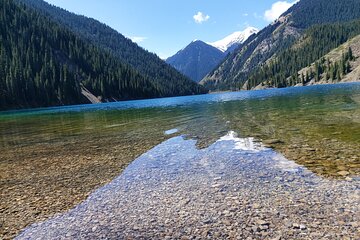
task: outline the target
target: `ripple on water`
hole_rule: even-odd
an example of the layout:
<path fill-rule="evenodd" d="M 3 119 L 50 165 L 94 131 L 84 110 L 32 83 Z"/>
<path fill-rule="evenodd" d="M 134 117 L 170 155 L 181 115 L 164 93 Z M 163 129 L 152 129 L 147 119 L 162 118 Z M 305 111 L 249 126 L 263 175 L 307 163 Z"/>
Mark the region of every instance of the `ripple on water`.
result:
<path fill-rule="evenodd" d="M 186 140 L 182 137 L 171 138 L 139 157 L 118 177 L 108 184 L 92 193 L 87 200 L 70 211 L 44 222 L 29 227 L 16 239 L 39 239 L 104 238 L 123 239 L 128 237 L 139 238 L 163 238 L 167 236 L 175 238 L 182 236 L 200 236 L 220 238 L 228 237 L 228 226 L 231 226 L 234 236 L 256 236 L 276 237 L 280 234 L 285 238 L 298 238 L 324 232 L 336 238 L 343 236 L 344 230 L 351 237 L 356 236 L 356 228 L 348 225 L 359 221 L 359 199 L 353 196 L 359 195 L 359 182 L 334 181 L 323 179 L 290 161 L 271 149 L 267 148 L 250 138 L 244 139 L 238 138 L 235 132 L 230 132 L 208 148 L 199 150 L 194 140 Z M 345 220 L 350 224 L 342 226 L 336 223 Z M 320 224 L 317 219 L 322 219 Z"/>

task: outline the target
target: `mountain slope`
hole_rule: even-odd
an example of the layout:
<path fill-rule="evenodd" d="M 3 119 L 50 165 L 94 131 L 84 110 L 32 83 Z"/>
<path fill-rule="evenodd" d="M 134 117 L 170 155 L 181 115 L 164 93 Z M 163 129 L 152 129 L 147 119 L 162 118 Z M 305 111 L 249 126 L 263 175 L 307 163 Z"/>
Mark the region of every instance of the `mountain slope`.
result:
<path fill-rule="evenodd" d="M 163 96 L 164 93 L 173 91 L 165 86 L 156 84 L 148 78 L 122 62 L 110 53 L 84 40 L 65 28 L 39 13 L 22 5 L 16 4 L 11 0 L 2 0 L 0 4 L 0 60 L 0 109 L 5 109 L 86 103 L 90 101 L 81 93 L 85 91 L 104 101 L 110 101 L 130 99 L 138 99 Z M 189 89 L 187 82 L 183 89 Z M 181 85 L 176 86 L 181 89 Z"/>
<path fill-rule="evenodd" d="M 277 87 L 282 87 L 293 86 L 299 84 L 306 84 L 313 79 L 317 82 L 320 82 L 323 73 L 328 76 L 328 80 L 335 80 L 340 81 L 342 76 L 347 74 L 346 66 L 353 57 L 345 57 L 349 49 L 345 49 L 338 59 L 334 57 L 330 58 L 327 54 L 331 51 L 360 33 L 360 18 L 359 20 L 343 23 L 316 25 L 305 31 L 304 36 L 297 41 L 292 47 L 280 53 L 251 75 L 246 85 L 246 89 L 251 89 L 259 84 Z M 298 73 L 300 69 L 308 66 L 312 63 L 314 63 L 312 71 Z"/>
<path fill-rule="evenodd" d="M 211 89 L 215 89 L 226 90 L 232 88 L 237 88 L 245 82 L 251 74 L 255 72 L 267 61 L 277 54 L 290 47 L 301 37 L 306 29 L 316 24 L 332 23 L 349 21 L 360 17 L 360 0 L 339 1 L 337 0 L 301 0 L 282 15 L 279 19 L 248 39 L 241 48 L 237 49 L 235 53 L 227 57 L 219 67 L 207 75 L 201 83 Z"/>
<path fill-rule="evenodd" d="M 17 0 L 41 12 L 63 26 L 64 26 L 78 35 L 84 40 L 89 41 L 95 45 L 108 51 L 119 59 L 123 63 L 129 65 L 134 68 L 140 73 L 151 80 L 155 86 L 162 87 L 160 95 L 165 96 L 184 95 L 195 94 L 204 92 L 205 90 L 167 64 L 156 55 L 145 50 L 130 40 L 111 28 L 96 20 L 82 16 L 74 14 L 60 8 L 50 5 L 42 0 Z"/>
<path fill-rule="evenodd" d="M 215 42 L 209 43 L 208 44 L 212 46 L 217 48 L 223 52 L 227 53 L 231 53 L 232 52 L 238 47 L 246 41 L 250 36 L 259 32 L 259 30 L 253 27 L 249 27 L 242 31 L 238 31 L 231 34 L 223 39 L 220 40 Z"/>
<path fill-rule="evenodd" d="M 198 82 L 208 73 L 219 64 L 219 62 L 226 56 L 223 52 L 214 47 L 209 45 L 204 42 L 200 41 L 194 41 L 182 50 L 181 50 L 173 56 L 167 59 L 166 62 L 171 65 L 194 81 Z"/>
<path fill-rule="evenodd" d="M 223 60 L 226 55 L 232 52 L 237 48 L 244 42 L 252 35 L 258 32 L 257 28 L 249 27 L 242 31 L 236 32 L 228 36 L 221 40 L 211 43 L 206 43 L 202 41 L 194 41 L 173 56 L 168 58 L 166 62 L 194 81 L 199 82 L 212 70 Z"/>
<path fill-rule="evenodd" d="M 306 84 L 306 85 L 321 84 L 326 83 L 347 82 L 351 82 L 360 81 L 360 35 L 355 36 L 357 37 L 352 38 L 337 48 L 334 49 L 320 59 L 308 66 L 298 71 L 298 78 L 308 75 L 311 76 Z M 347 55 L 350 48 L 351 50 L 351 58 L 348 65 L 349 69 L 344 69 L 347 71 L 343 74 L 341 71 L 339 75 L 336 73 L 330 73 L 330 69 L 334 71 L 338 69 L 331 69 L 331 66 L 337 65 L 341 67 L 344 56 L 346 57 L 346 53 Z M 327 60 L 323 70 L 318 79 L 316 77 L 316 68 L 323 59 Z M 336 79 L 337 74 L 341 79 Z M 339 72 L 343 69 L 338 68 Z M 345 67 L 347 64 L 345 60 Z M 329 62 L 329 68 L 327 66 Z"/>
<path fill-rule="evenodd" d="M 127 66 L 120 63 L 116 58 L 92 45 L 86 43 L 70 32 L 43 16 L 22 6 L 14 4 L 12 0 L 2 0 L 0 4 L 1 19 L 0 24 L 1 33 L 0 38 L 0 109 L 24 107 L 50 106 L 55 105 L 83 103 L 87 102 L 80 90 L 86 88 L 104 99 L 119 99 L 153 97 L 159 94 L 159 90 L 146 78 Z"/>

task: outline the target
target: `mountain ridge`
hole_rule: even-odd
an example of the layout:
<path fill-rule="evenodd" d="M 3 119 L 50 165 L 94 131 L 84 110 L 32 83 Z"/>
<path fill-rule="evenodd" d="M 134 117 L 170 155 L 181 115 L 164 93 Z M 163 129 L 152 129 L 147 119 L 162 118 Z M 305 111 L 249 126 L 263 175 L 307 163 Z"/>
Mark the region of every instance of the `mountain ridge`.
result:
<path fill-rule="evenodd" d="M 257 28 L 249 27 L 242 31 L 235 32 L 220 40 L 213 43 L 209 43 L 199 40 L 194 40 L 189 44 L 174 55 L 165 60 L 166 62 L 191 79 L 196 82 L 200 82 L 208 73 L 221 63 L 228 53 L 230 54 L 252 35 L 258 32 Z"/>
<path fill-rule="evenodd" d="M 169 65 L 155 54 L 148 51 L 142 48 L 120 33 L 103 23 L 95 19 L 75 14 L 61 8 L 52 5 L 42 0 L 15 0 L 49 17 L 56 22 L 79 36 L 83 39 L 108 51 L 122 62 L 132 67 L 142 74 L 147 77 L 158 86 L 166 86 L 167 90 L 161 92 L 161 97 L 166 97 L 178 95 L 190 95 L 204 92 L 203 88 L 198 86 L 185 76 Z"/>
<path fill-rule="evenodd" d="M 255 36 L 250 38 L 232 54 L 227 56 L 221 64 L 207 75 L 200 83 L 208 88 L 212 90 L 236 90 L 248 80 L 249 76 L 259 70 L 260 67 L 277 54 L 293 45 L 303 34 L 306 29 L 316 24 L 322 24 L 349 21 L 360 17 L 360 0 L 341 1 L 333 0 L 318 0 L 314 1 L 310 0 L 301 0 L 294 5 L 275 21 L 263 29 Z"/>

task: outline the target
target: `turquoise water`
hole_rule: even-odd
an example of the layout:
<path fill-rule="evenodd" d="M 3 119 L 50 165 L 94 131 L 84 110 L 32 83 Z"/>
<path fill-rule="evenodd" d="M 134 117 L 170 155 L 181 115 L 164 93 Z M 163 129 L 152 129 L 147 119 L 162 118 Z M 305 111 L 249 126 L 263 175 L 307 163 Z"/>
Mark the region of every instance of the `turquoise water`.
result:
<path fill-rule="evenodd" d="M 126 141 L 139 141 L 143 138 L 154 138 L 154 143 L 163 138 L 166 131 L 173 129 L 177 129 L 176 135 L 184 135 L 198 140 L 198 147 L 205 147 L 229 131 L 234 131 L 243 137 L 255 137 L 261 140 L 277 139 L 282 143 L 271 146 L 280 151 L 294 149 L 287 154 L 303 164 L 332 159 L 327 167 L 336 168 L 332 162 L 340 163 L 339 159 L 351 157 L 349 164 L 345 169 L 358 169 L 360 134 L 360 83 L 325 85 L 307 87 L 238 92 L 134 101 L 89 105 L 72 106 L 4 112 L 0 113 L 0 151 L 10 151 L 19 146 L 27 146 L 35 144 L 42 145 L 46 143 L 50 148 L 52 144 L 68 142 L 80 144 L 83 149 L 85 141 L 107 139 L 122 137 Z M 319 149 L 307 159 L 301 160 L 305 148 Z M 337 153 L 335 158 L 329 154 L 329 149 Z M 104 148 L 108 146 L 99 146 Z"/>
<path fill-rule="evenodd" d="M 142 100 L 125 101 L 113 103 L 92 104 L 84 105 L 78 105 L 35 109 L 8 111 L 1 112 L 0 117 L 4 117 L 8 115 L 17 116 L 25 115 L 46 114 L 54 113 L 100 111 L 117 110 L 132 109 L 177 107 L 198 104 L 212 104 L 233 101 L 244 101 L 254 99 L 263 100 L 275 97 L 284 97 L 284 101 L 288 97 L 300 98 L 313 97 L 317 95 L 320 102 L 324 100 L 333 94 L 338 95 L 342 95 L 346 100 L 346 95 L 356 95 L 360 90 L 360 83 L 349 83 L 347 84 L 323 85 L 304 87 L 293 87 L 280 89 L 276 89 L 253 91 L 229 92 L 211 94 L 190 96 Z"/>

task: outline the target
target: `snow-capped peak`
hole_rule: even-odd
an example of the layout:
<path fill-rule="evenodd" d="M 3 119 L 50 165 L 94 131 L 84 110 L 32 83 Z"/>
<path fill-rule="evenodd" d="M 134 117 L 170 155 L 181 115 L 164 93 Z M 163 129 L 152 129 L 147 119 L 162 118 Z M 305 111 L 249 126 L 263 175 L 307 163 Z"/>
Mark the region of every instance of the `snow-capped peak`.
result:
<path fill-rule="evenodd" d="M 223 52 L 225 52 L 235 44 L 241 44 L 245 42 L 252 34 L 257 33 L 258 33 L 259 30 L 253 27 L 248 27 L 243 31 L 239 31 L 235 32 L 221 40 L 215 42 L 209 43 L 208 44 L 212 45 L 212 46 L 217 48 Z"/>

